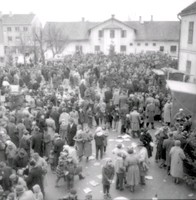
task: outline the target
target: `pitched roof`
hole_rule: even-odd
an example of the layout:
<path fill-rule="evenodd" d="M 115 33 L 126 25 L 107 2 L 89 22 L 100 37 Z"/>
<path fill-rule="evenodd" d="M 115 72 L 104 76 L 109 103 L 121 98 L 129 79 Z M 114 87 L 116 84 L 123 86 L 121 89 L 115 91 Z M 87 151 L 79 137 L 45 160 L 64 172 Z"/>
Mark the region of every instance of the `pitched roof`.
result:
<path fill-rule="evenodd" d="M 131 26 L 135 27 L 136 31 L 136 40 L 147 41 L 178 41 L 180 36 L 179 34 L 180 28 L 180 23 L 177 21 L 146 21 L 142 23 L 138 22 L 131 21 L 129 22 L 125 22 L 127 23 Z"/>
<path fill-rule="evenodd" d="M 179 36 L 180 24 L 178 21 L 147 21 L 143 23 L 141 23 L 138 21 L 129 21 L 127 22 L 121 22 L 123 23 L 129 27 L 135 29 L 136 31 L 136 40 L 140 41 L 177 41 L 179 40 Z M 50 25 L 54 26 L 58 29 L 63 31 L 63 35 L 69 38 L 69 40 L 88 40 L 89 38 L 89 30 L 90 30 L 102 23 L 85 21 L 85 22 L 79 21 L 81 22 L 47 22 L 44 28 L 46 32 Z"/>
<path fill-rule="evenodd" d="M 58 30 L 62 30 L 63 35 L 66 37 L 68 37 L 69 40 L 85 40 L 89 39 L 88 32 L 88 30 L 97 24 L 96 22 L 91 22 L 85 21 L 87 22 L 47 22 L 44 27 L 44 30 L 47 34 L 47 32 L 50 27 L 54 27 Z"/>
<path fill-rule="evenodd" d="M 2 15 L 3 26 L 4 25 L 16 25 L 31 24 L 31 23 L 35 16 L 35 14 L 12 14 L 14 15 L 4 14 L 6 15 Z"/>
<path fill-rule="evenodd" d="M 183 16 L 192 14 L 196 14 L 196 1 L 194 2 L 190 5 L 184 9 L 178 14 L 181 16 Z"/>

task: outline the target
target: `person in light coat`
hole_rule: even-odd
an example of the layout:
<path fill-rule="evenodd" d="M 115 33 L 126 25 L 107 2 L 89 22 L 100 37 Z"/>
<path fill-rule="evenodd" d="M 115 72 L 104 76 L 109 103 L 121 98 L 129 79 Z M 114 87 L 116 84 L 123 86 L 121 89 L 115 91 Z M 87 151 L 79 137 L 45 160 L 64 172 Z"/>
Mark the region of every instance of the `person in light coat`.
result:
<path fill-rule="evenodd" d="M 170 100 L 168 100 L 164 106 L 163 111 L 163 120 L 165 124 L 170 125 L 171 124 L 172 114 L 172 104 Z"/>
<path fill-rule="evenodd" d="M 175 146 L 171 148 L 170 152 L 171 160 L 171 166 L 170 173 L 173 178 L 174 176 L 174 181 L 177 185 L 179 183 L 179 179 L 182 179 L 183 177 L 183 160 L 186 158 L 183 150 L 180 146 L 181 146 L 181 142 L 178 140 L 175 141 Z"/>
<path fill-rule="evenodd" d="M 140 118 L 140 114 L 137 112 L 137 108 L 135 107 L 134 107 L 132 112 L 130 114 L 131 131 L 134 138 L 136 133 L 137 137 L 138 136 L 140 128 L 140 120 L 141 122 Z"/>

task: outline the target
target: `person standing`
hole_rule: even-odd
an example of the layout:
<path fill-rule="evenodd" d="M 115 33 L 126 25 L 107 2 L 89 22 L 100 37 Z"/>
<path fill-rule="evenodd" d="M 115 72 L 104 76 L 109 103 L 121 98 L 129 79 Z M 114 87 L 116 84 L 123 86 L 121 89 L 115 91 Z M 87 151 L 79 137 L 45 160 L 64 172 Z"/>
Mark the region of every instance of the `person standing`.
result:
<path fill-rule="evenodd" d="M 111 197 L 109 191 L 110 193 L 110 186 L 114 177 L 115 171 L 114 165 L 113 164 L 111 158 L 108 158 L 108 159 L 102 169 L 102 179 L 103 189 L 104 197 Z"/>
<path fill-rule="evenodd" d="M 32 190 L 34 185 L 38 184 L 40 187 L 43 194 L 44 194 L 44 191 L 43 178 L 42 179 L 44 172 L 41 166 L 36 165 L 36 161 L 35 160 L 31 160 L 29 164 L 30 164 L 30 168 L 29 171 L 28 176 L 26 176 L 25 180 L 27 184 L 28 188 Z"/>
<path fill-rule="evenodd" d="M 67 144 L 70 146 L 74 146 L 75 142 L 74 137 L 76 135 L 77 129 L 77 125 L 75 123 L 73 118 L 71 118 L 70 117 L 69 122 L 67 129 Z"/>
<path fill-rule="evenodd" d="M 131 128 L 132 135 L 134 138 L 137 134 L 137 137 L 139 137 L 140 123 L 140 115 L 137 111 L 137 109 L 138 108 L 134 107 L 132 113 L 131 111 L 129 118 L 130 116 L 130 120 Z"/>
<path fill-rule="evenodd" d="M 98 127 L 95 132 L 94 141 L 95 139 L 96 151 L 96 158 L 98 161 L 99 150 L 100 152 L 100 156 L 101 160 L 103 156 L 104 145 L 104 141 L 105 137 L 101 127 Z"/>
<path fill-rule="evenodd" d="M 163 119 L 164 123 L 168 125 L 169 127 L 171 123 L 172 113 L 172 104 L 170 100 L 168 100 L 164 106 L 163 111 Z"/>
<path fill-rule="evenodd" d="M 146 114 L 147 120 L 146 127 L 150 126 L 149 125 L 150 122 L 151 124 L 151 128 L 154 129 L 154 122 L 155 110 L 155 106 L 154 102 L 150 102 L 152 103 L 147 104 L 146 109 Z"/>
<path fill-rule="evenodd" d="M 169 153 L 171 157 L 171 166 L 170 173 L 173 178 L 174 178 L 174 182 L 177 184 L 179 183 L 179 179 L 182 179 L 183 177 L 183 160 L 186 158 L 183 150 L 180 146 L 181 146 L 181 142 L 178 140 L 175 141 L 175 146 L 171 148 L 170 153 Z"/>
<path fill-rule="evenodd" d="M 137 156 L 132 153 L 134 153 L 133 149 L 128 149 L 128 154 L 126 158 L 125 159 L 125 165 L 127 169 L 127 173 L 126 178 L 127 184 L 130 188 L 130 191 L 133 192 L 134 192 L 135 186 L 139 184 L 140 178 L 139 164 L 139 160 Z"/>
<path fill-rule="evenodd" d="M 42 132 L 41 134 L 38 127 L 36 127 L 34 131 L 34 134 L 31 139 L 32 141 L 32 149 L 40 155 L 42 155 L 43 141 L 43 137 Z"/>
<path fill-rule="evenodd" d="M 169 137 L 168 139 L 164 139 L 163 144 L 163 149 L 165 149 L 166 153 L 166 160 L 165 164 L 167 165 L 168 175 L 170 172 L 170 156 L 169 154 L 172 147 L 174 146 L 175 142 L 173 135 L 173 133 L 171 132 L 169 133 Z"/>
<path fill-rule="evenodd" d="M 139 165 L 140 177 L 140 181 L 141 185 L 145 185 L 145 176 L 147 172 L 149 167 L 148 166 L 148 155 L 147 150 L 144 146 L 144 144 L 140 141 L 139 140 L 138 147 L 139 151 L 138 152 Z"/>

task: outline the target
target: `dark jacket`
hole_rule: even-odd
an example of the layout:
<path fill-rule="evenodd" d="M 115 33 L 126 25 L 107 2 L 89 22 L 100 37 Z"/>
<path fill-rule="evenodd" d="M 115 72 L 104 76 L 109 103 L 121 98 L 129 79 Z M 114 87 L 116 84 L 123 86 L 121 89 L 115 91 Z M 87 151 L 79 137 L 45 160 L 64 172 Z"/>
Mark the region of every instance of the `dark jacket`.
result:
<path fill-rule="evenodd" d="M 74 146 L 75 142 L 73 139 L 76 134 L 77 130 L 77 127 L 75 123 L 73 123 L 72 128 L 70 124 L 68 124 L 67 133 L 67 142 L 69 146 Z"/>
<path fill-rule="evenodd" d="M 32 190 L 33 186 L 37 184 L 39 185 L 43 193 L 43 180 L 44 170 L 43 172 L 42 167 L 38 166 L 36 166 L 34 167 L 30 170 L 27 178 L 26 179 L 27 187 Z"/>
<path fill-rule="evenodd" d="M 43 141 L 43 137 L 41 133 L 40 132 L 38 133 L 34 133 L 36 134 L 32 136 L 32 149 L 40 155 L 42 155 L 42 149 Z"/>
<path fill-rule="evenodd" d="M 104 166 L 102 169 L 102 181 L 103 185 L 110 185 L 109 179 L 110 180 L 112 180 L 114 176 L 115 172 L 114 166 Z"/>

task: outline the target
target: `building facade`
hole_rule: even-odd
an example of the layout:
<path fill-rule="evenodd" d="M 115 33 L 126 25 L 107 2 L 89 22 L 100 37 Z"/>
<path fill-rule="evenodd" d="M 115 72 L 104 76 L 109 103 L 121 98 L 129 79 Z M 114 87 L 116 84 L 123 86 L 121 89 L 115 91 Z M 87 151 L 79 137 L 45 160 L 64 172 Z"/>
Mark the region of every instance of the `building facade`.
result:
<path fill-rule="evenodd" d="M 195 2 L 180 12 L 179 15 L 181 18 L 181 30 L 180 39 L 179 58 L 179 70 L 186 72 L 186 74 L 190 75 L 190 81 L 196 83 L 196 2 Z"/>
<path fill-rule="evenodd" d="M 29 54 L 31 50 L 35 45 L 35 42 L 33 34 L 33 30 L 39 28 L 41 28 L 41 24 L 38 18 L 33 14 L 15 14 L 9 13 L 11 14 L 6 14 L 2 15 L 1 20 L 2 18 L 3 39 L 4 49 L 4 63 L 6 60 L 6 55 L 11 54 L 14 58 L 14 60 L 18 60 L 19 56 L 26 54 Z"/>
<path fill-rule="evenodd" d="M 125 54 L 146 52 L 151 51 L 161 51 L 170 55 L 173 57 L 177 58 L 178 54 L 178 50 L 179 36 L 180 25 L 178 21 L 170 22 L 169 21 L 165 22 L 153 21 L 154 20 L 144 22 L 140 21 L 131 21 L 123 22 L 118 20 L 113 16 L 109 19 L 100 23 L 89 22 L 84 20 L 80 22 L 47 22 L 43 30 L 47 33 L 50 26 L 52 24 L 62 31 L 63 35 L 69 39 L 63 50 L 61 55 L 72 54 L 77 51 L 81 51 L 84 53 L 93 53 L 102 52 L 107 55 L 111 49 L 118 53 L 125 53 Z M 48 57 L 52 55 L 48 52 Z"/>

